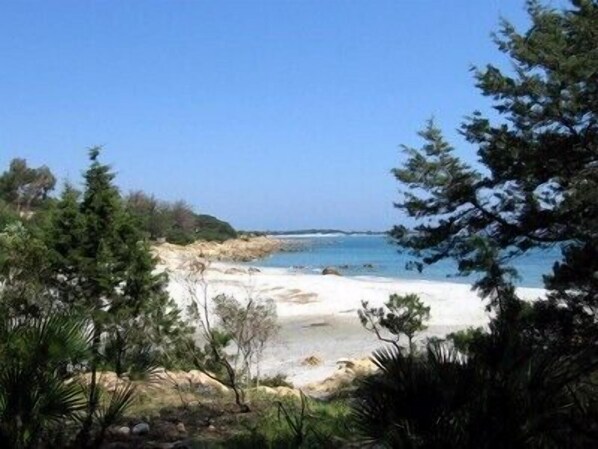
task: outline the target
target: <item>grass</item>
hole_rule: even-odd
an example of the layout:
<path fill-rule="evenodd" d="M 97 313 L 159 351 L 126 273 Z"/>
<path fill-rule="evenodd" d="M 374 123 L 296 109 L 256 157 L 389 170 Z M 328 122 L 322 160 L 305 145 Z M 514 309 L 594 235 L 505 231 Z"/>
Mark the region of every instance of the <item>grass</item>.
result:
<path fill-rule="evenodd" d="M 182 422 L 185 426 L 188 433 L 185 439 L 193 442 L 193 447 L 199 449 L 212 449 L 229 448 L 233 449 L 256 448 L 264 449 L 335 448 L 345 447 L 351 433 L 349 402 L 342 399 L 326 402 L 306 398 L 303 407 L 300 399 L 292 397 L 279 398 L 271 395 L 262 394 L 251 396 L 251 411 L 247 413 L 238 413 L 230 398 L 216 395 L 207 396 L 189 391 L 182 392 L 182 399 L 176 391 L 153 391 L 149 389 L 140 391 L 137 400 L 128 413 L 127 420 L 132 422 L 141 418 L 148 421 L 151 428 L 159 428 L 163 423 Z"/>

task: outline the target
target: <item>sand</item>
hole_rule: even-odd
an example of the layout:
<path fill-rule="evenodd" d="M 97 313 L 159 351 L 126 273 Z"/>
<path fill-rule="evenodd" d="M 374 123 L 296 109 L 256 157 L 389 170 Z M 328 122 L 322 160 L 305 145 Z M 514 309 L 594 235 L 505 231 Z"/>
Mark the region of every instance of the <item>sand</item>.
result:
<path fill-rule="evenodd" d="M 472 326 L 485 326 L 489 319 L 484 303 L 471 289 L 471 285 L 458 283 L 367 277 L 345 277 L 330 275 L 304 274 L 276 268 L 260 268 L 256 271 L 245 266 L 213 261 L 205 273 L 209 298 L 224 293 L 242 299 L 251 296 L 255 298 L 271 298 L 276 302 L 280 328 L 278 335 L 265 351 L 262 364 L 262 373 L 267 374 L 284 373 L 298 388 L 325 378 L 337 370 L 337 360 L 345 358 L 354 359 L 368 357 L 373 350 L 382 346 L 375 336 L 362 328 L 357 317 L 357 311 L 362 300 L 367 300 L 374 306 L 382 305 L 391 293 L 417 293 L 425 304 L 432 308 L 427 330 L 419 337 L 443 336 L 450 332 Z M 180 259 L 163 261 L 163 268 L 170 272 L 169 292 L 183 310 L 187 306 L 185 283 L 186 270 Z M 545 295 L 542 289 L 521 288 L 517 292 L 525 299 L 532 300 Z M 322 362 L 314 366 L 304 363 L 305 358 L 316 356 Z"/>

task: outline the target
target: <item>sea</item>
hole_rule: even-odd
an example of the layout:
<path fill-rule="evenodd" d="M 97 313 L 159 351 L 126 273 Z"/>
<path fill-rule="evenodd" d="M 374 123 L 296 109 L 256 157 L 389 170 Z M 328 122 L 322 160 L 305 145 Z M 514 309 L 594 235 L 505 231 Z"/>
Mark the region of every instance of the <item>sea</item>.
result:
<path fill-rule="evenodd" d="M 321 273 L 325 267 L 334 267 L 344 276 L 372 276 L 389 278 L 410 279 L 466 283 L 473 283 L 476 279 L 475 275 L 464 277 L 458 275 L 455 261 L 444 260 L 424 268 L 422 272 L 407 269 L 406 265 L 413 257 L 399 250 L 400 248 L 385 235 L 339 234 L 311 234 L 309 235 L 295 235 L 275 236 L 289 242 L 289 250 L 276 253 L 252 264 L 267 267 L 285 268 L 295 272 L 308 273 Z M 531 251 L 512 260 L 511 264 L 518 272 L 517 286 L 537 288 L 543 287 L 542 276 L 550 272 L 554 262 L 560 259 L 560 248 Z"/>

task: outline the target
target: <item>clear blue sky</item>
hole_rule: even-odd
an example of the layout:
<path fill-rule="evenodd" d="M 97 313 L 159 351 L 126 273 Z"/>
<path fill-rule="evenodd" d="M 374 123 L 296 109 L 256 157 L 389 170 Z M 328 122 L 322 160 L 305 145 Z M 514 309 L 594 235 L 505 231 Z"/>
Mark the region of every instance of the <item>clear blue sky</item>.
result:
<path fill-rule="evenodd" d="M 265 1 L 222 2 L 176 1 L 1 1 L 0 8 L 0 168 L 4 169 L 11 157 L 25 157 L 33 165 L 46 164 L 62 179 L 79 180 L 86 163 L 86 147 L 104 145 L 104 159 L 118 171 L 118 183 L 124 192 L 138 187 L 165 199 L 184 198 L 201 212 L 215 214 L 242 229 L 280 229 L 316 227 L 355 229 L 385 229 L 404 219 L 392 206 L 397 186 L 388 171 L 400 161 L 399 143 L 418 143 L 415 133 L 432 114 L 452 139 L 462 117 L 478 107 L 485 111 L 489 104 L 473 87 L 471 64 L 506 63 L 489 38 L 501 15 L 522 26 L 527 24 L 523 0 Z M 468 160 L 475 160 L 471 148 L 459 148 Z"/>

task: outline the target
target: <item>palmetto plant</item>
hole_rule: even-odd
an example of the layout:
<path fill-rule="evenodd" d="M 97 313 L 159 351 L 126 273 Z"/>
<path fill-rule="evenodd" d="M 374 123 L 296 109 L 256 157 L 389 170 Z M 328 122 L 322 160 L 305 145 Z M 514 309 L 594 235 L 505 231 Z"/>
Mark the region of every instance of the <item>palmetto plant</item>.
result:
<path fill-rule="evenodd" d="M 462 417 L 465 407 L 469 400 L 472 374 L 471 367 L 454 352 L 439 345 L 429 345 L 426 356 L 415 357 L 407 356 L 395 347 L 390 347 L 376 351 L 372 357 L 380 372 L 363 380 L 358 391 L 354 406 L 354 418 L 359 430 L 369 442 L 376 443 L 389 447 L 413 448 L 426 447 L 457 447 L 462 437 Z"/>
<path fill-rule="evenodd" d="M 67 382 L 69 367 L 85 358 L 89 344 L 89 338 L 85 329 L 85 322 L 71 316 L 53 315 L 46 318 L 26 321 L 4 318 L 0 320 L 0 447 L 12 449 L 26 449 L 38 447 L 42 438 L 46 440 L 67 420 L 74 420 L 78 412 L 84 408 L 85 400 L 80 387 L 75 382 Z"/>
<path fill-rule="evenodd" d="M 401 448 L 449 449 L 590 448 L 598 442 L 598 401 L 596 379 L 598 360 L 595 352 L 581 354 L 574 358 L 561 356 L 535 349 L 532 354 L 508 339 L 488 334 L 482 355 L 466 358 L 444 343 L 434 342 L 429 345 L 425 354 L 414 358 L 405 356 L 395 349 L 378 350 L 372 358 L 381 371 L 362 382 L 354 404 L 354 417 L 360 431 L 366 440 L 386 447 Z"/>
<path fill-rule="evenodd" d="M 86 386 L 74 376 L 73 367 L 87 363 L 90 357 L 91 337 L 88 321 L 72 315 L 51 314 L 47 317 L 36 319 L 0 319 L 0 449 L 36 449 L 42 447 L 64 447 L 68 444 L 75 447 L 101 447 L 106 429 L 120 419 L 134 399 L 135 388 L 127 382 L 112 392 L 107 392 L 98 384 Z M 93 432 L 83 432 L 85 422 L 90 421 Z"/>

